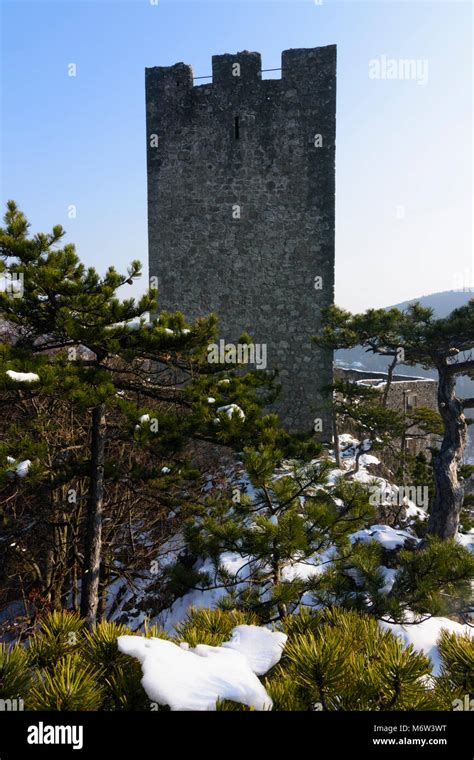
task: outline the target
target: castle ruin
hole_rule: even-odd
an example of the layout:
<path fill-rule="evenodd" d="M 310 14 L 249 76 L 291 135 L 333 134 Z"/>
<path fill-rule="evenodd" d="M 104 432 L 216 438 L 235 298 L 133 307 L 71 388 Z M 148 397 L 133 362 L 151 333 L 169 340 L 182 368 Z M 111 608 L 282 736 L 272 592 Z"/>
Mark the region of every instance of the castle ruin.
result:
<path fill-rule="evenodd" d="M 321 309 L 334 302 L 336 45 L 310 49 L 292 49 L 282 52 L 281 79 L 262 79 L 260 54 L 251 51 L 212 57 L 212 83 L 195 85 L 192 68 L 184 63 L 146 69 L 149 260 L 150 276 L 159 277 L 159 304 L 162 309 L 183 311 L 188 320 L 214 312 L 219 316 L 219 337 L 235 344 L 245 330 L 256 344 L 265 345 L 269 369 L 278 369 L 282 392 L 274 408 L 290 431 L 308 432 L 322 424 L 322 437 L 330 438 L 331 429 L 326 388 L 332 381 L 332 352 L 316 347 L 311 340 L 321 327 Z"/>

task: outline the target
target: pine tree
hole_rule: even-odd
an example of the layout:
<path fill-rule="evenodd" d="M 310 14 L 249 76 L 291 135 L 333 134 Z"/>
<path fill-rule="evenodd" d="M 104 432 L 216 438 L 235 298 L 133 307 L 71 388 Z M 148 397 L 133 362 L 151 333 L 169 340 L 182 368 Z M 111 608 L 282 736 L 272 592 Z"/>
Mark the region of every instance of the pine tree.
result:
<path fill-rule="evenodd" d="M 386 407 L 377 389 L 352 382 L 336 381 L 332 388 L 334 395 L 334 409 L 338 428 L 350 429 L 361 441 L 355 446 L 354 469 L 346 474 L 349 476 L 358 472 L 361 456 L 372 450 L 393 448 L 394 440 L 402 436 L 404 429 L 404 418 L 398 411 Z"/>
<path fill-rule="evenodd" d="M 116 290 L 140 277 L 140 264 L 135 260 L 124 275 L 110 267 L 102 278 L 93 268 L 84 268 L 71 244 L 59 247 L 65 232 L 57 225 L 50 234 L 28 235 L 29 223 L 13 202 L 8 202 L 4 228 L 0 230 L 0 263 L 4 276 L 21 285 L 21 293 L 0 292 L 0 316 L 10 332 L 2 353 L 1 384 L 19 398 L 63 401 L 76 416 L 87 418 L 89 460 L 86 467 L 63 466 L 64 484 L 74 476 L 87 478 L 86 526 L 82 564 L 81 611 L 90 629 L 97 618 L 100 598 L 101 573 L 104 567 L 102 534 L 105 484 L 108 470 L 114 466 L 106 457 L 110 438 L 108 423 L 126 440 L 150 451 L 152 459 L 167 450 L 170 457 L 191 439 L 240 446 L 258 435 L 259 426 L 276 427 L 275 416 L 262 423 L 261 408 L 273 392 L 271 376 L 261 372 L 243 373 L 238 366 L 212 366 L 207 360 L 207 346 L 216 339 L 216 317 L 203 317 L 189 327 L 181 313 L 157 313 L 157 290 L 150 289 L 138 300 L 119 300 Z M 137 472 L 137 463 L 132 466 L 132 477 L 156 482 L 159 473 L 151 461 L 148 474 Z M 146 411 L 137 422 L 137 410 L 147 404 Z M 135 429 L 130 436 L 131 415 L 135 415 Z M 60 473 L 56 468 L 49 476 L 56 480 Z"/>
<path fill-rule="evenodd" d="M 467 436 L 467 422 L 464 411 L 474 406 L 474 398 L 458 399 L 455 389 L 456 378 L 463 374 L 472 377 L 474 370 L 474 362 L 469 353 L 474 347 L 474 298 L 468 304 L 455 310 L 447 318 L 435 319 L 432 310 L 422 307 L 419 303 L 410 305 L 404 313 L 397 309 L 383 310 L 369 310 L 363 314 L 352 314 L 337 307 L 332 307 L 325 312 L 326 329 L 314 340 L 320 345 L 330 348 L 348 348 L 359 345 L 376 354 L 389 357 L 410 365 L 420 364 L 426 368 L 434 368 L 438 374 L 438 408 L 443 424 L 443 439 L 441 448 L 434 462 L 436 493 L 430 513 L 428 532 L 443 539 L 454 538 L 457 533 L 463 500 L 463 490 L 456 474 L 461 463 Z"/>
<path fill-rule="evenodd" d="M 277 474 L 282 452 L 268 444 L 257 448 L 248 447 L 245 451 L 243 466 L 250 480 L 249 485 L 235 480 L 226 493 L 204 499 L 201 503 L 189 506 L 186 537 L 192 556 L 209 558 L 213 562 L 214 573 L 186 572 L 179 566 L 174 568 L 175 581 L 183 592 L 188 586 L 225 589 L 226 594 L 221 601 L 222 607 L 256 613 L 263 622 L 286 618 L 306 596 L 311 596 L 324 582 L 322 578 L 330 558 L 349 544 L 349 535 L 373 519 L 375 510 L 370 506 L 368 491 L 360 485 L 340 480 L 333 486 L 327 486 L 328 474 L 332 466 L 329 460 L 322 459 L 306 465 L 294 459 L 292 470 Z M 226 551 L 238 556 L 233 562 L 236 569 L 231 571 L 221 560 Z M 319 564 L 321 573 L 308 572 Z"/>

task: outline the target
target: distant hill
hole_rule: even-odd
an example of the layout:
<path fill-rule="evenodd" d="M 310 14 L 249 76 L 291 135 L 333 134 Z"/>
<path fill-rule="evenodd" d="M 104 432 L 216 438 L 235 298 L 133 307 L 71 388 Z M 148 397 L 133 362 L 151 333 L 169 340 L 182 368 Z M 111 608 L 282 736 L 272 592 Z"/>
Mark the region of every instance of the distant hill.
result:
<path fill-rule="evenodd" d="M 422 306 L 432 308 L 436 317 L 443 318 L 456 308 L 465 305 L 474 295 L 474 290 L 467 291 L 446 291 L 427 295 L 387 307 L 405 310 L 410 303 L 420 302 Z M 338 364 L 346 365 L 361 369 L 377 371 L 385 371 L 389 363 L 389 359 L 373 354 L 360 347 L 336 351 L 335 358 Z M 400 374 L 436 377 L 436 372 L 429 370 L 425 370 L 419 366 L 411 367 L 403 365 L 400 369 Z M 461 396 L 472 395 L 472 389 L 468 385 L 472 382 L 467 378 L 460 378 L 458 389 Z"/>
<path fill-rule="evenodd" d="M 450 314 L 453 310 L 466 304 L 470 299 L 474 298 L 474 289 L 460 291 L 445 291 L 423 296 L 398 304 L 387 308 L 398 308 L 402 310 L 406 309 L 409 304 L 419 302 L 425 307 L 433 308 L 436 317 L 442 318 Z"/>

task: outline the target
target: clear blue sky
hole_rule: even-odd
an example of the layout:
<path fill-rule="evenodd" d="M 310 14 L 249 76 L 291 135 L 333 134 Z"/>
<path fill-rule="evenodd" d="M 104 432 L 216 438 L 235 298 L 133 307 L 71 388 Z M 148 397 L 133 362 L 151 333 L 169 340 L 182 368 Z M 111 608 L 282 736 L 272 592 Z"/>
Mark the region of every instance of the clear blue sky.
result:
<path fill-rule="evenodd" d="M 103 271 L 110 263 L 122 270 L 133 257 L 147 262 L 144 68 L 183 61 L 192 65 L 196 76 L 211 74 L 211 55 L 248 49 L 262 52 L 264 68 L 280 67 L 282 49 L 338 44 L 336 301 L 344 307 L 354 309 L 381 306 L 435 291 L 473 285 L 472 213 L 472 5 L 461 0 L 406 2 L 322 0 L 246 1 L 159 0 L 156 6 L 148 0 L 63 0 L 51 1 L 2 0 L 2 84 L 1 203 L 11 197 L 21 205 L 36 232 L 61 222 L 84 261 Z M 385 59 L 412 59 L 429 68 L 425 85 L 414 79 L 376 79 L 369 77 L 369 61 Z M 77 77 L 68 77 L 69 63 L 77 64 Z M 76 205 L 77 219 L 68 219 L 68 206 Z"/>

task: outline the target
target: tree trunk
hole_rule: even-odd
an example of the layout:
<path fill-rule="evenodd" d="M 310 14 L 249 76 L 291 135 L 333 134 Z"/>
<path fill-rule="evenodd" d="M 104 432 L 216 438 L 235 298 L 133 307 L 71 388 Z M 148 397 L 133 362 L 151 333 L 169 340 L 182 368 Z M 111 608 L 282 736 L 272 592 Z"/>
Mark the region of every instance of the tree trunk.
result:
<path fill-rule="evenodd" d="M 345 472 L 344 477 L 347 478 L 353 475 L 358 473 L 360 468 L 360 459 L 363 454 L 366 453 L 362 447 L 362 444 L 358 444 L 356 452 L 354 462 L 354 468 Z"/>
<path fill-rule="evenodd" d="M 434 501 L 429 517 L 427 533 L 439 537 L 443 540 L 456 537 L 458 529 L 463 499 L 463 489 L 458 480 L 457 473 L 458 466 L 461 464 L 467 436 L 467 425 L 461 401 L 456 397 L 455 392 L 456 375 L 449 369 L 449 365 L 444 364 L 438 367 L 439 376 L 438 395 L 438 408 L 444 424 L 444 435 L 440 452 L 434 460 L 433 467 L 436 488 Z"/>
<path fill-rule="evenodd" d="M 393 359 L 388 368 L 387 379 L 384 390 L 382 398 L 382 406 L 386 408 L 387 407 L 388 399 L 389 394 L 392 383 L 394 371 L 398 363 L 398 356 L 396 355 Z"/>
<path fill-rule="evenodd" d="M 105 405 L 101 404 L 92 410 L 91 456 L 90 479 L 87 506 L 86 529 L 86 537 L 84 551 L 84 562 L 82 578 L 81 609 L 81 615 L 86 618 L 86 625 L 90 630 L 96 621 L 99 598 L 99 588 L 102 540 L 103 497 L 104 485 L 104 459 L 106 428 Z"/>
<path fill-rule="evenodd" d="M 280 584 L 282 580 L 282 576 L 281 573 L 282 569 L 282 565 L 280 559 L 276 541 L 274 541 L 273 544 L 272 567 L 273 585 L 276 586 Z M 277 608 L 280 619 L 286 618 L 288 613 L 286 604 L 280 602 L 277 604 Z"/>
<path fill-rule="evenodd" d="M 405 472 L 406 450 L 406 434 L 404 431 L 401 436 L 400 443 L 400 459 L 398 471 L 398 475 L 402 483 L 405 483 Z"/>
<path fill-rule="evenodd" d="M 102 561 L 100 571 L 99 598 L 99 602 L 97 616 L 98 621 L 101 621 L 105 619 L 107 606 L 107 591 L 109 586 L 110 580 L 110 575 L 109 570 L 105 567 L 105 563 Z"/>
<path fill-rule="evenodd" d="M 337 413 L 333 410 L 332 420 L 333 422 L 333 435 L 334 443 L 335 461 L 336 465 L 340 470 L 342 466 L 339 437 L 339 431 L 338 426 Z"/>

